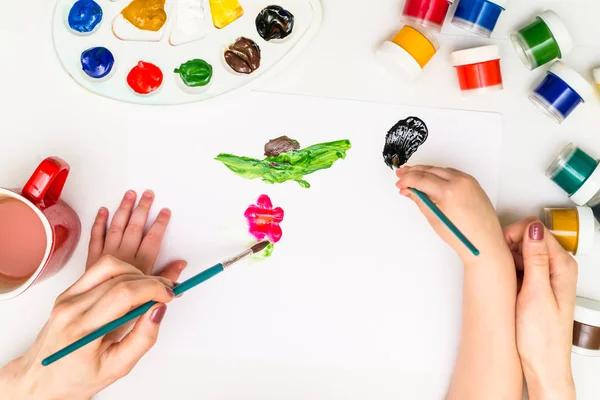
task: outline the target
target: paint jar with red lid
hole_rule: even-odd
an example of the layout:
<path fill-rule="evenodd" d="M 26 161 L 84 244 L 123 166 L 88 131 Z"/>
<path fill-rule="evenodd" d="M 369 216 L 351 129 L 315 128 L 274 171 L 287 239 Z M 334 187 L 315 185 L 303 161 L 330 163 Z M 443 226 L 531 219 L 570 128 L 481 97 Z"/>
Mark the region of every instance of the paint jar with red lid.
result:
<path fill-rule="evenodd" d="M 455 0 L 406 0 L 401 20 L 405 24 L 414 25 L 418 25 L 435 30 L 440 32 L 447 15 L 450 6 Z"/>
<path fill-rule="evenodd" d="M 503 90 L 503 81 L 500 62 L 500 53 L 497 45 L 492 45 L 452 52 L 451 58 L 452 64 L 455 68 L 458 76 L 459 85 L 463 95 L 473 95 Z"/>

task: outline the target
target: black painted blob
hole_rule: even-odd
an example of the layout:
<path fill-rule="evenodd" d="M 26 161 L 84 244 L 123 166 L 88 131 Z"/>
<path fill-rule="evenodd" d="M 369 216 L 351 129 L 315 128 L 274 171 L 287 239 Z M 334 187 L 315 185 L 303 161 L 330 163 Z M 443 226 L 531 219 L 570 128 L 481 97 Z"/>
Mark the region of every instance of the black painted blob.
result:
<path fill-rule="evenodd" d="M 398 168 L 407 163 L 410 158 L 428 138 L 428 130 L 426 124 L 420 119 L 416 117 L 410 117 L 400 121 L 389 130 L 386 136 L 386 141 L 383 153 L 385 163 L 391 168 Z"/>
<path fill-rule="evenodd" d="M 291 34 L 294 26 L 294 15 L 280 6 L 272 5 L 263 9 L 258 15 L 256 19 L 256 28 L 261 37 L 267 41 L 275 39 L 283 39 Z"/>

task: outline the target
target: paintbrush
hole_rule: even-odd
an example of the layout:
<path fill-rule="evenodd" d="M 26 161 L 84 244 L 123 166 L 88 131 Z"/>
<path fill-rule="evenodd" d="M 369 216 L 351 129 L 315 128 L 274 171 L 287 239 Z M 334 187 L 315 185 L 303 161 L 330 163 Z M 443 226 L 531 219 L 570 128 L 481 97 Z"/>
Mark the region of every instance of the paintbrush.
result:
<path fill-rule="evenodd" d="M 156 302 L 150 301 L 134 309 L 123 316 L 105 325 L 46 358 L 42 362 L 42 366 L 47 366 L 53 363 L 99 338 L 146 313 Z M 178 296 L 215 276 L 232 265 L 244 259 L 249 256 L 260 252 L 266 248 L 270 242 L 268 241 L 262 241 L 253 246 L 242 253 L 232 258 L 214 266 L 181 283 L 173 288 L 174 296 Z"/>
<path fill-rule="evenodd" d="M 426 194 L 414 188 L 409 188 L 409 190 L 415 194 L 436 216 L 457 238 L 459 240 L 471 251 L 474 256 L 479 256 L 480 252 L 467 238 L 438 207 Z"/>

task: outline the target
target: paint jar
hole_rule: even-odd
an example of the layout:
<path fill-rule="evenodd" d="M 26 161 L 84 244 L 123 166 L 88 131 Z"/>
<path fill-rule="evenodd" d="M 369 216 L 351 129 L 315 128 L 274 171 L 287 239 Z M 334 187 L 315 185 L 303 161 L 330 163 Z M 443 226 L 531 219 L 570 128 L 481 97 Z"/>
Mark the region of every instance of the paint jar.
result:
<path fill-rule="evenodd" d="M 554 11 L 548 10 L 537 16 L 535 21 L 511 35 L 511 40 L 516 51 L 522 62 L 531 70 L 543 65 L 556 59 L 560 59 L 566 56 L 574 48 L 574 43 L 568 29 L 559 17 Z"/>
<path fill-rule="evenodd" d="M 421 26 L 435 30 L 440 32 L 446 17 L 449 7 L 455 0 L 406 0 L 401 20 L 403 23 L 411 25 L 412 24 Z"/>
<path fill-rule="evenodd" d="M 588 207 L 579 207 L 570 209 L 550 208 L 545 208 L 542 213 L 541 220 L 565 250 L 575 255 L 585 255 L 590 253 L 594 248 L 596 238 L 599 231 L 599 225 L 596 221 L 592 209 Z"/>
<path fill-rule="evenodd" d="M 390 72 L 396 75 L 412 80 L 418 77 L 427 63 L 432 59 L 439 49 L 439 43 L 431 31 L 406 25 L 397 33 L 391 41 L 385 41 L 380 47 L 377 52 L 377 57 L 380 63 Z"/>
<path fill-rule="evenodd" d="M 489 38 L 493 31 L 501 14 L 506 8 L 508 0 L 460 0 L 451 23 L 456 26 L 475 34 Z"/>
<path fill-rule="evenodd" d="M 596 68 L 593 70 L 593 74 L 595 82 L 598 87 L 599 90 L 600 88 L 600 68 Z"/>
<path fill-rule="evenodd" d="M 579 206 L 583 206 L 594 207 L 600 205 L 600 169 L 599 162 L 581 149 L 570 143 L 558 156 L 546 171 L 546 175 L 567 193 L 572 201 Z"/>
<path fill-rule="evenodd" d="M 600 356 L 600 302 L 585 298 L 577 297 L 574 317 L 573 336 L 573 352 L 585 356 L 596 357 Z"/>
<path fill-rule="evenodd" d="M 463 95 L 478 94 L 503 90 L 503 82 L 501 70 L 499 48 L 495 45 L 480 47 L 452 52 L 451 59 L 452 63 L 456 70 L 458 77 L 459 85 Z"/>
<path fill-rule="evenodd" d="M 529 98 L 535 106 L 552 119 L 560 124 L 581 104 L 588 100 L 593 94 L 591 85 L 577 72 L 560 61 L 556 61 L 549 69 L 545 78 L 529 96 Z"/>

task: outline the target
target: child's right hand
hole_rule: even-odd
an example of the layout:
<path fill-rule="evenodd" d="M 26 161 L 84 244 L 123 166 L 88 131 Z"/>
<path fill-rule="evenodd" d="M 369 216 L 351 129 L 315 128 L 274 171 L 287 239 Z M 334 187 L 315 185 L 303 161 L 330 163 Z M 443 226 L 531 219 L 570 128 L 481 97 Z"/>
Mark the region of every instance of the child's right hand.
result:
<path fill-rule="evenodd" d="M 413 200 L 418 206 L 438 235 L 456 251 L 466 265 L 472 263 L 476 260 L 491 259 L 500 259 L 511 255 L 504 241 L 502 228 L 492 204 L 484 191 L 476 180 L 471 176 L 457 170 L 430 166 L 419 165 L 411 167 L 404 167 L 397 170 L 396 174 L 399 179 L 396 185 L 400 190 L 400 194 Z M 481 252 L 480 257 L 475 257 L 433 213 L 408 188 L 414 188 L 428 195 L 457 227 Z"/>

